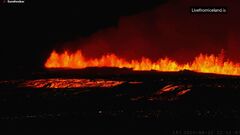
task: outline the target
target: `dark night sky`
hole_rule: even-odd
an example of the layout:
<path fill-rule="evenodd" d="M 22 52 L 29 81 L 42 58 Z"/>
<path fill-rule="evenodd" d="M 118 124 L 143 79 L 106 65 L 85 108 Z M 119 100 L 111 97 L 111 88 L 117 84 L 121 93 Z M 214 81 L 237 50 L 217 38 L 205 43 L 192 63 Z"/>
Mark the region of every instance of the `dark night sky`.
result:
<path fill-rule="evenodd" d="M 107 0 L 96 1 L 92 0 L 82 1 L 77 2 L 73 1 L 49 1 L 45 2 L 27 1 L 23 4 L 5 4 L 1 3 L 0 8 L 0 22 L 1 28 L 0 32 L 1 38 L 0 37 L 1 51 L 1 68 L 7 69 L 12 68 L 24 68 L 41 67 L 48 56 L 52 49 L 59 48 L 63 42 L 71 41 L 80 37 L 86 37 L 99 30 L 111 26 L 116 26 L 118 23 L 119 16 L 131 15 L 143 11 L 150 9 L 162 3 L 162 1 L 156 0 L 134 0 L 127 2 L 121 1 L 119 0 L 111 2 Z"/>
<path fill-rule="evenodd" d="M 1 4 L 0 9 L 0 22 L 1 28 L 0 32 L 1 58 L 1 68 L 6 69 L 24 69 L 41 67 L 48 56 L 53 49 L 60 51 L 64 49 L 74 50 L 78 48 L 82 50 L 91 57 L 97 56 L 107 52 L 113 52 L 120 56 L 128 58 L 137 58 L 142 56 L 146 56 L 154 59 L 160 57 L 169 56 L 181 62 L 188 61 L 201 52 L 206 53 L 215 53 L 219 52 L 221 48 L 225 49 L 229 58 L 240 62 L 238 54 L 240 50 L 240 16 L 238 6 L 240 3 L 238 0 L 212 0 L 211 2 L 199 0 L 185 0 L 181 1 L 173 0 L 168 1 L 154 0 L 133 0 L 126 2 L 118 0 L 110 2 L 106 0 L 99 1 L 87 0 L 89 1 L 79 2 L 66 1 L 62 2 L 56 1 L 39 3 L 27 1 L 23 4 Z M 189 6 L 226 6 L 228 9 L 228 14 L 214 15 L 207 14 L 199 15 L 189 13 Z"/>

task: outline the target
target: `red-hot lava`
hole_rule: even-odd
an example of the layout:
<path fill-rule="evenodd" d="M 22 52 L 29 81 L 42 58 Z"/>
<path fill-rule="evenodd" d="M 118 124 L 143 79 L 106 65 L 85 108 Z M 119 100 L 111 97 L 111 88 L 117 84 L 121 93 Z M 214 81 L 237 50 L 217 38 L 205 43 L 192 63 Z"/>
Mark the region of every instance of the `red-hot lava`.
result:
<path fill-rule="evenodd" d="M 106 80 L 98 79 L 94 80 L 86 79 L 69 79 L 57 78 L 53 78 L 51 79 L 46 79 L 28 80 L 24 81 L 21 83 L 20 83 L 19 87 L 37 88 L 92 88 L 96 87 L 103 88 L 111 88 L 115 86 L 121 85 L 121 84 L 125 82 L 121 81 Z"/>
<path fill-rule="evenodd" d="M 240 75 L 240 63 L 235 63 L 229 60 L 224 60 L 224 56 L 223 51 L 217 56 L 212 54 L 211 55 L 201 54 L 198 56 L 191 62 L 184 64 L 179 64 L 175 61 L 167 57 L 161 58 L 154 62 L 148 58 L 142 57 L 142 59 L 136 60 L 128 60 L 119 57 L 112 53 L 107 54 L 100 57 L 99 58 L 89 59 L 83 56 L 83 55 L 80 49 L 74 53 L 70 53 L 66 51 L 63 53 L 58 53 L 55 51 L 52 52 L 50 56 L 47 60 L 45 64 L 45 68 L 75 68 L 79 69 L 89 67 L 108 67 L 131 68 L 134 70 L 146 70 L 169 71 L 179 71 L 184 69 L 198 72 L 209 73 L 223 74 L 230 75 Z"/>

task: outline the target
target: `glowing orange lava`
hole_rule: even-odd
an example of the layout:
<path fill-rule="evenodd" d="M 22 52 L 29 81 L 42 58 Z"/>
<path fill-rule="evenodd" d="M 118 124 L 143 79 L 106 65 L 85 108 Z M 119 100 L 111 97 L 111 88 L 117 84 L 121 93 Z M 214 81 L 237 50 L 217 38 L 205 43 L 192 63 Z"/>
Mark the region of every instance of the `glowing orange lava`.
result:
<path fill-rule="evenodd" d="M 28 80 L 24 81 L 18 85 L 20 86 L 19 87 L 37 88 L 92 88 L 96 87 L 103 88 L 111 88 L 122 84 L 125 82 L 121 81 L 106 80 L 100 79 L 93 80 L 89 79 L 69 79 L 57 78 L 53 78 L 51 79 L 46 79 Z"/>
<path fill-rule="evenodd" d="M 55 51 L 52 52 L 50 56 L 47 60 L 45 64 L 46 69 L 47 68 L 75 68 L 79 69 L 89 67 L 108 67 L 131 68 L 134 70 L 146 70 L 169 71 L 178 71 L 186 69 L 186 70 L 190 70 L 198 72 L 211 73 L 221 74 L 234 75 L 240 75 L 240 63 L 235 63 L 229 60 L 224 60 L 224 55 L 223 51 L 218 55 L 216 56 L 212 54 L 210 55 L 206 55 L 200 54 L 199 56 L 195 57 L 194 61 L 184 64 L 179 64 L 175 61 L 168 58 L 161 58 L 154 62 L 152 61 L 148 58 L 142 57 L 142 59 L 136 60 L 132 60 L 128 61 L 125 59 L 117 57 L 116 55 L 111 53 L 109 54 L 104 55 L 99 58 L 92 59 L 88 59 L 83 56 L 80 50 L 78 50 L 78 51 L 74 53 L 70 53 L 66 50 L 65 52 L 60 54 Z"/>

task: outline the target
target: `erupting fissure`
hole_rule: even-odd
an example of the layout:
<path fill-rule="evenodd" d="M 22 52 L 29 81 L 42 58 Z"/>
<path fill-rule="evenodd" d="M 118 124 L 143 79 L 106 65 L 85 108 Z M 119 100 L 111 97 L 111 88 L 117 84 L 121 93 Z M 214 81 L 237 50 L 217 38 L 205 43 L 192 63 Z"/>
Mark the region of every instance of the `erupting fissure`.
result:
<path fill-rule="evenodd" d="M 178 64 L 177 62 L 166 57 L 165 58 L 161 58 L 154 62 L 147 58 L 143 57 L 138 60 L 127 60 L 123 58 L 119 58 L 119 57 L 112 53 L 107 54 L 102 56 L 98 58 L 90 59 L 85 58 L 80 49 L 74 53 L 70 53 L 66 51 L 62 53 L 58 53 L 55 51 L 52 52 L 50 56 L 47 60 L 45 64 L 45 68 L 74 68 L 79 69 L 89 67 L 112 67 L 127 68 L 131 68 L 134 70 L 147 70 L 168 71 L 172 71 L 189 70 L 198 72 L 209 73 L 223 74 L 230 75 L 240 75 L 240 63 L 235 63 L 229 60 L 224 60 L 224 54 L 223 49 L 220 54 L 216 56 L 212 54 L 211 55 L 201 54 L 196 57 L 193 61 L 185 64 Z"/>

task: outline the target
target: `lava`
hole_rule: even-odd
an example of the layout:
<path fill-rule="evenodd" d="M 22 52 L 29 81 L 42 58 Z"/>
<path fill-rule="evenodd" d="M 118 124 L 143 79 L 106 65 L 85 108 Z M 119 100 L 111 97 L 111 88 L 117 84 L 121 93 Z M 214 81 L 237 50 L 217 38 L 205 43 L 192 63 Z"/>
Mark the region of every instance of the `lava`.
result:
<path fill-rule="evenodd" d="M 235 63 L 229 60 L 224 58 L 224 54 L 223 49 L 219 55 L 210 54 L 212 55 L 204 54 L 200 54 L 191 62 L 184 64 L 180 64 L 173 60 L 167 57 L 163 58 L 159 58 L 158 60 L 154 62 L 148 58 L 144 57 L 138 60 L 128 60 L 119 57 L 112 53 L 107 54 L 102 56 L 98 58 L 94 58 L 88 59 L 82 54 L 81 50 L 79 50 L 74 53 L 69 53 L 67 50 L 62 53 L 58 53 L 55 51 L 52 52 L 50 56 L 47 60 L 45 64 L 45 68 L 70 68 L 79 69 L 89 67 L 110 67 L 127 68 L 131 68 L 134 70 L 142 70 L 146 71 L 146 70 L 169 71 L 174 71 L 189 70 L 197 72 L 210 73 L 222 74 L 229 75 L 240 75 L 240 63 Z"/>
<path fill-rule="evenodd" d="M 111 88 L 123 84 L 121 83 L 125 83 L 122 81 L 118 81 L 106 80 L 98 79 L 94 80 L 86 79 L 67 79 L 57 78 L 53 78 L 51 79 L 45 79 L 29 80 L 19 84 L 19 87 L 36 88 L 92 88 L 96 87 L 103 88 Z"/>

